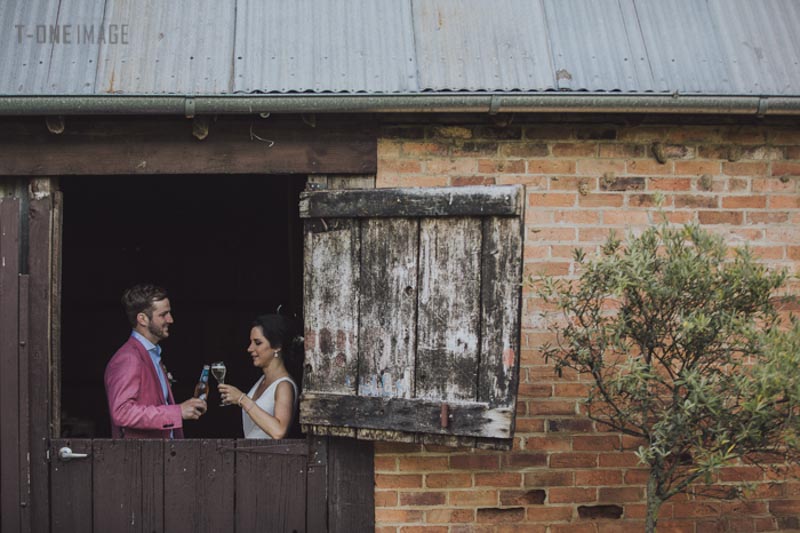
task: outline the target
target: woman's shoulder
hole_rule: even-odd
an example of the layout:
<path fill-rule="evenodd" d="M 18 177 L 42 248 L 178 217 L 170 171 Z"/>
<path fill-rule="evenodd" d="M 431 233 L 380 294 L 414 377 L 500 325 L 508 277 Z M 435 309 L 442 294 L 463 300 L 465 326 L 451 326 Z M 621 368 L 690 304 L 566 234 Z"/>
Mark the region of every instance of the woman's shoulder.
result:
<path fill-rule="evenodd" d="M 286 390 L 291 390 L 294 396 L 297 396 L 298 390 L 297 385 L 291 376 L 285 376 L 280 378 L 276 379 L 272 386 L 276 387 L 276 393 L 282 388 Z"/>

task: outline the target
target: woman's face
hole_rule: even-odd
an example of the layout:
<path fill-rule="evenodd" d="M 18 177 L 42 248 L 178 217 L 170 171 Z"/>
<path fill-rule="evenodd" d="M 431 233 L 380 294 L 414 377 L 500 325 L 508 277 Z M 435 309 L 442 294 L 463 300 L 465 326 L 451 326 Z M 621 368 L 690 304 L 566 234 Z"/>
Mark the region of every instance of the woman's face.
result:
<path fill-rule="evenodd" d="M 269 341 L 264 335 L 261 327 L 256 326 L 251 329 L 250 336 L 250 343 L 247 350 L 253 360 L 253 365 L 260 368 L 264 368 L 274 359 L 275 355 L 279 350 L 272 348 Z"/>

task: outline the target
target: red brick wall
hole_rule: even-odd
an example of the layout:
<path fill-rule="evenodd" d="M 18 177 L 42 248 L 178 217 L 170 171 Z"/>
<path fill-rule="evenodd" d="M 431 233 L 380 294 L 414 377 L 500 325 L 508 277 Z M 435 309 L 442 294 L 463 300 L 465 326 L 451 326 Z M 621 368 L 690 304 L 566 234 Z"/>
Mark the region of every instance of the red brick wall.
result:
<path fill-rule="evenodd" d="M 800 264 L 800 127 L 780 125 L 625 125 L 555 122 L 506 126 L 425 124 L 384 126 L 379 144 L 378 186 L 451 186 L 478 184 L 525 184 L 527 193 L 525 248 L 525 272 L 568 276 L 573 272 L 572 251 L 577 246 L 594 252 L 613 228 L 620 234 L 651 224 L 656 216 L 654 194 L 664 194 L 663 210 L 673 222 L 696 221 L 722 234 L 731 245 L 749 244 L 766 262 L 798 272 Z M 536 313 L 537 301 L 525 292 L 520 382 L 515 445 L 511 452 L 471 451 L 429 446 L 376 443 L 376 530 L 383 532 L 447 532 L 478 531 L 560 533 L 643 531 L 645 475 L 631 450 L 634 443 L 599 428 L 578 413 L 587 385 L 570 375 L 558 379 L 536 349 L 549 337 Z M 740 532 L 773 531 L 800 527 L 800 482 L 781 480 L 755 469 L 733 466 L 720 472 L 719 484 L 731 484 L 741 479 L 756 482 L 757 489 L 746 501 L 722 501 L 679 495 L 662 507 L 659 531 L 679 532 L 734 531 Z"/>

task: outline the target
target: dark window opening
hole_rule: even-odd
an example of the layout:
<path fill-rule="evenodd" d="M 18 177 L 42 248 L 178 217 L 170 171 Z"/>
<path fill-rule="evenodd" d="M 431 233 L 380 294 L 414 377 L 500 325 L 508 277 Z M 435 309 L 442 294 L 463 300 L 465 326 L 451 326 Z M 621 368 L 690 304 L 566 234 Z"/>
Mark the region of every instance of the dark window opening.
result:
<path fill-rule="evenodd" d="M 162 346 L 165 362 L 177 382 L 172 386 L 177 403 L 191 396 L 203 364 L 224 359 L 228 368 L 227 381 L 247 392 L 260 375 L 246 352 L 251 321 L 256 315 L 281 308 L 281 314 L 294 318 L 298 334 L 302 323 L 302 231 L 297 204 L 305 179 L 286 176 L 129 176 L 69 177 L 62 178 L 63 210 L 61 332 L 61 437 L 110 437 L 110 430 L 103 375 L 106 363 L 131 333 L 119 300 L 123 289 L 140 281 L 163 285 L 169 292 L 175 322 Z M 221 407 L 214 385 L 208 412 L 200 421 L 185 423 L 187 438 L 242 437 L 241 410 L 237 407 Z M 300 350 L 288 368 L 300 386 L 302 363 Z M 299 436 L 297 420 L 290 437 Z"/>

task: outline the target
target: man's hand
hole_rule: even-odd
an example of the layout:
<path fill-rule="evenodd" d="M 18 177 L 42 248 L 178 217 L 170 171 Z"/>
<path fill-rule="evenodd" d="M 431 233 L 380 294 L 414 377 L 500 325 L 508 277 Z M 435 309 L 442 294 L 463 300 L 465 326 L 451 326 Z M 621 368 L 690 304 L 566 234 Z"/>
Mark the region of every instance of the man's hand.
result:
<path fill-rule="evenodd" d="M 207 403 L 203 400 L 196 398 L 190 398 L 180 404 L 182 420 L 197 420 L 204 414 L 207 408 Z"/>

